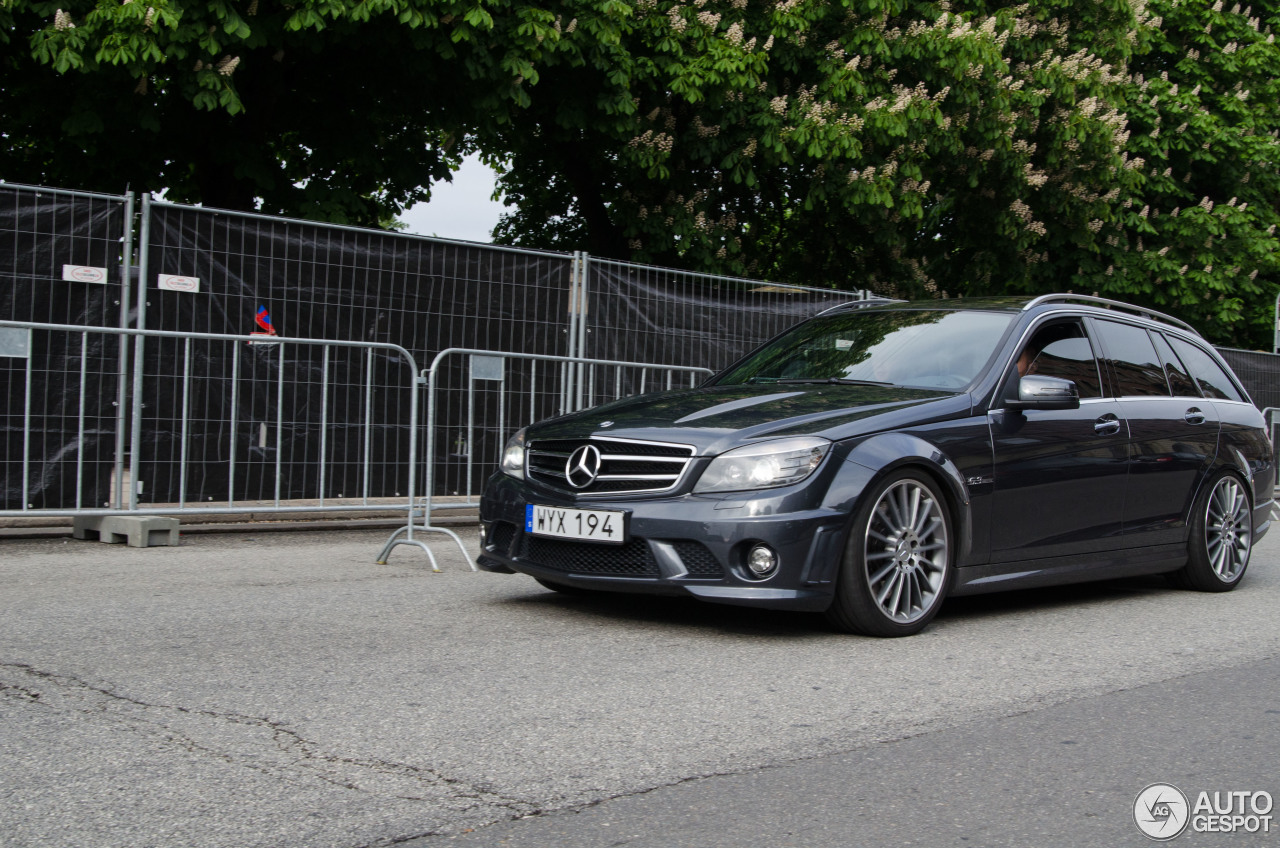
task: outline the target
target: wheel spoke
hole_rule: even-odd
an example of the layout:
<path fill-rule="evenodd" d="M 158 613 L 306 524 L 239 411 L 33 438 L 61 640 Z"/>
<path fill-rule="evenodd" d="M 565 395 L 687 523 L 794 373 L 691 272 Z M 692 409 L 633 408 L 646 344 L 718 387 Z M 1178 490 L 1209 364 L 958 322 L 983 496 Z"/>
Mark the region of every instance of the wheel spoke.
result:
<path fill-rule="evenodd" d="M 908 499 L 908 520 L 905 526 L 909 528 L 913 532 L 918 532 L 918 523 L 920 518 L 921 508 L 921 494 L 918 488 L 913 487 L 910 491 Z"/>
<path fill-rule="evenodd" d="M 899 491 L 893 491 L 890 495 L 884 502 L 888 511 L 892 513 L 892 517 L 886 516 L 886 523 L 893 527 L 898 534 L 906 525 L 901 505 L 898 503 Z"/>
<path fill-rule="evenodd" d="M 881 592 L 877 595 L 877 603 L 883 608 L 887 609 L 885 602 L 890 593 L 897 584 L 901 576 L 901 574 L 895 570 L 894 572 L 885 583 L 884 587 Z"/>
<path fill-rule="evenodd" d="M 1227 576 L 1224 566 L 1229 554 L 1229 548 L 1226 544 L 1220 546 L 1211 560 L 1212 569 L 1221 576 Z"/>
<path fill-rule="evenodd" d="M 900 576 L 896 584 L 897 587 L 891 605 L 890 614 L 896 617 L 899 614 L 900 602 L 906 583 L 905 576 Z"/>
<path fill-rule="evenodd" d="M 874 574 L 870 576 L 870 583 L 873 587 L 877 585 L 888 576 L 890 572 L 894 571 L 897 567 L 896 562 L 892 562 L 882 568 Z"/>

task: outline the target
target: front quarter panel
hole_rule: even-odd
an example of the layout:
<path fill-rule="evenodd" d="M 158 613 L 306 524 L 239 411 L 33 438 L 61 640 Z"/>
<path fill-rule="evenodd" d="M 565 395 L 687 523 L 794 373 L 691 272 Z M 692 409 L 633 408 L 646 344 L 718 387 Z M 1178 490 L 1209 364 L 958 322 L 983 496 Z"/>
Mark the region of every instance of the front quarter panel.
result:
<path fill-rule="evenodd" d="M 855 444 L 844 459 L 845 466 L 828 491 L 826 506 L 850 513 L 857 507 L 859 497 L 876 483 L 897 469 L 909 466 L 923 470 L 943 486 L 949 499 L 953 521 L 958 537 L 956 550 L 957 566 L 963 566 L 986 561 L 986 504 L 990 488 L 991 448 L 989 427 L 984 416 L 936 423 L 913 430 L 878 434 Z"/>

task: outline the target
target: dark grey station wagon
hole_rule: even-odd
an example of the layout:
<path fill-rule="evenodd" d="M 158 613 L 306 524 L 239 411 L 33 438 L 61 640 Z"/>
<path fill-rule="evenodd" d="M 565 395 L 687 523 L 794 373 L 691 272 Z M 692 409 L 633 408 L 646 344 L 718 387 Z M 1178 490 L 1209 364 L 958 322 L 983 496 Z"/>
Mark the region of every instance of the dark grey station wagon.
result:
<path fill-rule="evenodd" d="M 783 333 L 697 388 L 633 397 L 533 425 L 514 435 L 482 498 L 482 569 L 529 574 L 550 589 L 689 595 L 709 602 L 824 612 L 837 628 L 878 636 L 910 635 L 927 626 L 946 596 L 1165 572 L 1179 586 L 1206 591 L 1229 591 L 1243 579 L 1252 547 L 1268 528 L 1276 470 L 1263 419 L 1229 368 L 1193 328 L 1175 318 L 1095 297 L 1053 296 L 838 306 Z"/>

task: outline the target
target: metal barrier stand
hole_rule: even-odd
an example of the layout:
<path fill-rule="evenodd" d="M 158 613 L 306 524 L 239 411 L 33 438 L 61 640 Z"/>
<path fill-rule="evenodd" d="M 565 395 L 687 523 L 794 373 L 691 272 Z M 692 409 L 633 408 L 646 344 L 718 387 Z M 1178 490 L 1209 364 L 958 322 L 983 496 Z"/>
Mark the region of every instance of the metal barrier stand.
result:
<path fill-rule="evenodd" d="M 451 348 L 439 352 L 424 375 L 427 386 L 426 487 L 420 510 L 410 509 L 408 525 L 395 531 L 384 546 L 377 560 L 378 564 L 385 564 L 394 548 L 400 545 L 414 545 L 425 550 L 434 570 L 440 571 L 427 544 L 414 538 L 414 532 L 433 532 L 448 535 L 455 541 L 474 572 L 477 568 L 457 534 L 445 528 L 432 525 L 435 459 L 436 399 L 437 382 L 442 363 L 452 356 L 469 356 L 468 387 L 469 398 L 476 380 L 499 382 L 499 431 L 505 433 L 506 386 L 506 365 L 512 359 L 530 363 L 536 376 L 536 362 L 560 363 L 564 374 L 594 373 L 597 367 L 624 369 L 639 369 L 642 383 L 649 370 L 667 373 L 666 388 L 673 388 L 672 378 L 676 373 L 689 375 L 691 385 L 701 376 L 709 376 L 715 372 L 708 368 L 550 355 L 535 355 L 464 348 Z M 582 384 L 567 391 L 562 386 L 560 396 L 570 399 L 564 413 L 595 405 L 592 393 L 586 393 Z M 469 399 L 467 448 L 468 453 L 467 476 L 468 497 L 472 493 L 471 473 L 475 408 L 473 399 Z M 449 508 L 473 508 L 479 502 L 452 504 Z M 621 379 L 615 381 L 615 398 L 620 397 Z M 495 359 L 500 363 L 496 371 L 493 367 Z M 421 516 L 421 525 L 413 520 Z"/>

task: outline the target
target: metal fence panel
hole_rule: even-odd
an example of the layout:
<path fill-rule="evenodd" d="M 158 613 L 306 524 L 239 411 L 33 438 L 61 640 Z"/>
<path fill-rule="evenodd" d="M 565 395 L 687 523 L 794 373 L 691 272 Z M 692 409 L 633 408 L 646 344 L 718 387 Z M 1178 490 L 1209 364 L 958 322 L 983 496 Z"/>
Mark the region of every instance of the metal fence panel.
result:
<path fill-rule="evenodd" d="M 587 264 L 586 298 L 576 310 L 582 315 L 585 332 L 578 350 L 583 357 L 696 365 L 719 370 L 788 327 L 827 308 L 849 300 L 874 299 L 869 292 L 792 287 L 745 279 L 720 277 L 593 258 Z"/>
<path fill-rule="evenodd" d="M 1280 407 L 1280 355 L 1271 353 L 1220 347 L 1216 349 L 1228 363 L 1236 375 L 1240 379 L 1255 405 L 1262 409 L 1276 407 Z"/>
<path fill-rule="evenodd" d="M 438 240 L 379 231 L 157 203 L 144 203 L 145 298 L 138 304 L 147 328 L 220 333 L 245 333 L 262 328 L 256 317 L 264 309 L 275 332 L 297 337 L 361 340 L 399 344 L 423 362 L 450 346 L 484 347 L 520 353 L 551 354 L 568 353 L 570 256 Z M 243 389 L 248 406 L 269 420 L 275 382 L 283 381 L 284 405 L 312 402 L 304 385 L 323 365 L 314 361 L 280 362 L 256 350 L 240 364 Z M 370 497 L 392 497 L 402 489 L 396 469 L 405 466 L 407 446 L 375 429 L 371 433 L 334 431 L 334 440 L 367 439 L 371 460 L 380 470 L 371 481 Z M 335 389 L 330 402 L 357 418 L 361 415 L 403 425 L 407 412 L 403 399 L 378 393 L 363 394 L 349 387 Z M 256 419 L 245 424 L 283 433 L 276 448 L 273 435 L 259 448 L 267 458 L 277 451 L 288 457 L 305 449 L 294 442 L 306 433 L 283 422 Z M 143 416 L 146 442 L 172 444 L 175 420 L 167 413 Z M 462 427 L 466 413 L 466 394 L 442 397 L 442 425 Z M 160 381 L 147 380 L 146 409 L 172 410 L 176 399 Z M 171 344 L 142 353 L 143 368 L 151 374 L 175 354 Z M 216 444 L 218 434 L 202 430 L 204 420 L 197 415 L 191 424 L 194 438 Z M 155 468 L 149 471 L 157 486 L 171 484 L 175 474 Z M 340 467 L 335 467 L 328 486 L 349 489 Z M 209 476 L 206 497 L 221 498 L 219 479 Z M 435 479 L 439 493 L 451 491 L 457 484 L 445 475 Z M 286 481 L 286 492 L 307 484 L 302 479 Z M 375 356 L 368 366 L 379 374 L 385 365 Z M 256 476 L 238 483 L 251 487 Z"/>
<path fill-rule="evenodd" d="M 26 358 L 0 354 L 0 433 L 0 503 L 6 508 L 63 508 L 119 501 L 120 490 L 111 488 L 111 479 L 119 479 L 124 436 L 126 352 L 122 341 L 97 335 L 32 338 Z M 0 320 L 120 327 L 126 324 L 129 306 L 133 198 L 0 184 Z M 67 458 L 72 456 L 83 473 L 70 473 Z M 32 420 L 42 422 L 36 431 L 26 425 Z"/>
<path fill-rule="evenodd" d="M 241 336 L 0 322 L 0 378 L 6 381 L 5 423 L 25 449 L 0 456 L 0 513 L 23 514 L 33 511 L 60 514 L 125 510 L 166 513 L 270 512 L 407 508 L 420 488 L 422 470 L 418 462 L 420 381 L 416 360 L 405 350 L 391 344 L 277 338 L 265 340 Z M 114 431 L 91 414 L 96 385 L 91 375 L 102 349 L 115 350 L 117 336 L 147 337 L 147 357 L 133 390 L 141 414 L 130 425 L 127 502 L 113 506 L 105 494 L 114 470 Z M 54 406 L 31 390 L 41 369 L 47 383 L 65 383 Z M 46 367 L 49 351 L 58 351 L 58 361 Z M 27 335 L 20 345 L 14 342 L 13 331 Z M 109 380 L 100 391 L 115 388 Z"/>
<path fill-rule="evenodd" d="M 429 368 L 426 425 L 431 440 L 424 455 L 430 457 L 435 485 L 429 494 L 459 496 L 472 505 L 489 475 L 497 468 L 505 441 L 522 426 L 574 410 L 594 406 L 642 391 L 691 387 L 713 373 L 701 367 L 596 360 L 473 349 L 452 349 L 439 353 Z M 569 369 L 582 374 L 584 400 L 578 404 L 576 395 L 567 402 L 561 389 L 563 376 Z M 460 402 L 461 409 L 450 408 Z"/>
<path fill-rule="evenodd" d="M 0 183 L 0 320 L 120 327 L 129 305 L 128 248 L 132 196 L 111 196 L 31 187 Z"/>
<path fill-rule="evenodd" d="M 90 330 L 49 334 L 11 326 L 0 329 L 4 339 L 0 346 L 0 431 L 0 510 L 105 508 L 118 499 L 118 490 L 111 485 L 119 477 L 118 448 L 125 436 L 117 405 L 120 343 L 116 339 Z"/>

